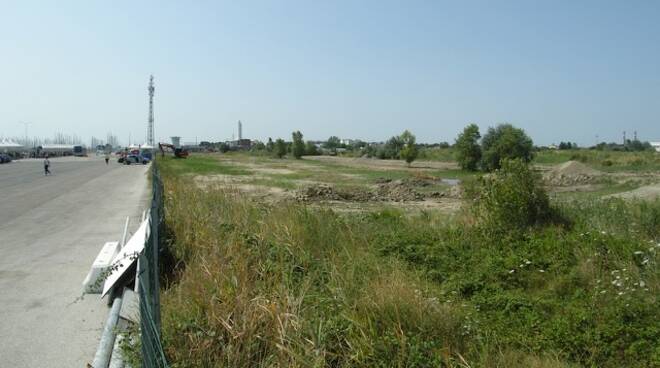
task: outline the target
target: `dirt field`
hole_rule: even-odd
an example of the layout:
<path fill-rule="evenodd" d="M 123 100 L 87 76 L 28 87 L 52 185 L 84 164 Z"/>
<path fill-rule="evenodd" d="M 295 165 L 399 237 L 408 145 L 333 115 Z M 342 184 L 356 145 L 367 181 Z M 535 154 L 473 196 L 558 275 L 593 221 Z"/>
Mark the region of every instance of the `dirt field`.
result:
<path fill-rule="evenodd" d="M 323 156 L 307 157 L 301 160 L 281 159 L 243 154 L 213 154 L 190 157 L 188 163 L 205 169 L 190 172 L 199 188 L 218 186 L 244 194 L 255 200 L 273 204 L 282 201 L 296 201 L 312 206 L 327 206 L 340 211 L 372 211 L 387 206 L 412 210 L 437 210 L 451 214 L 461 208 L 462 183 L 466 180 L 472 180 L 479 174 L 460 171 L 454 163 L 425 161 L 415 162 L 409 168 L 403 161 Z M 626 198 L 652 199 L 658 197 L 659 173 L 624 171 L 613 173 L 601 172 L 575 160 L 555 165 L 540 165 L 536 168 L 541 171 L 549 193 L 559 200 L 570 200 L 584 196 L 597 197 L 616 196 Z"/>
<path fill-rule="evenodd" d="M 240 172 L 240 175 L 220 173 L 212 173 L 194 176 L 195 183 L 201 188 L 219 186 L 247 194 L 254 199 L 271 203 L 282 201 L 295 201 L 305 203 L 311 206 L 328 206 L 340 211 L 368 211 L 387 206 L 416 210 L 438 210 L 452 212 L 460 208 L 460 180 L 453 175 L 456 166 L 452 164 L 433 162 L 420 162 L 408 167 L 404 162 L 396 161 L 331 157 L 316 157 L 299 160 L 285 159 L 281 160 L 263 157 L 238 154 L 198 156 L 192 159 L 214 159 L 229 172 Z"/>

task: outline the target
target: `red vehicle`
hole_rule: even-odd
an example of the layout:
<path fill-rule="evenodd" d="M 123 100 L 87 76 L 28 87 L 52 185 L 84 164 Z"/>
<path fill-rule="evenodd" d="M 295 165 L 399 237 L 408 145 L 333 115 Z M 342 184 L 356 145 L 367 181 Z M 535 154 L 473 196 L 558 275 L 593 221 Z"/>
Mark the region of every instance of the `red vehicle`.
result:
<path fill-rule="evenodd" d="M 173 153 L 175 158 L 187 158 L 189 154 L 188 151 L 182 148 L 178 148 L 171 144 L 163 143 L 159 143 L 159 147 L 161 154 L 161 156 L 164 156 L 166 150 Z"/>

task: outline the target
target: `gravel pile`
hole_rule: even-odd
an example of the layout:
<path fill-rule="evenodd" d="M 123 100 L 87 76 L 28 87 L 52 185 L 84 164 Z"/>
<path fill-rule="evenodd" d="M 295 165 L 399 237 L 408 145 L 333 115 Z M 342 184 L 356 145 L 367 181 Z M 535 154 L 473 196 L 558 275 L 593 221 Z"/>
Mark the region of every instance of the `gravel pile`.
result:
<path fill-rule="evenodd" d="M 577 161 L 569 161 L 556 167 L 544 175 L 544 179 L 549 185 L 556 186 L 566 186 L 586 184 L 592 183 L 596 179 L 602 176 L 603 173 Z"/>

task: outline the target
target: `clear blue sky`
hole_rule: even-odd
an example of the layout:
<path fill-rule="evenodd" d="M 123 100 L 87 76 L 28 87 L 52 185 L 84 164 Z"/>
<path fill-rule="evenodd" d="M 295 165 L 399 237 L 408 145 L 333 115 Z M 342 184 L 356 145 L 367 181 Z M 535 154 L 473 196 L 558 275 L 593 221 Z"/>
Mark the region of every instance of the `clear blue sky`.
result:
<path fill-rule="evenodd" d="M 23 136 L 21 121 L 31 122 L 30 135 L 49 136 L 58 131 L 83 137 L 87 143 L 92 135 L 102 138 L 111 130 L 125 143 L 130 132 L 134 140 L 144 140 L 147 116 L 147 81 L 152 72 L 156 79 L 156 139 L 180 134 L 187 141 L 198 139 L 223 140 L 232 137 L 239 119 L 244 122 L 244 136 L 251 138 L 289 137 L 292 130 L 301 130 L 307 139 L 324 139 L 331 135 L 381 141 L 408 128 L 423 142 L 452 141 L 469 121 L 483 128 L 505 121 L 525 129 L 538 145 L 568 140 L 592 145 L 597 134 L 601 140 L 620 140 L 622 130 L 636 131 L 643 140 L 660 140 L 660 1 L 377 1 L 266 1 L 261 2 L 145 1 L 3 1 L 0 5 L 0 136 Z"/>

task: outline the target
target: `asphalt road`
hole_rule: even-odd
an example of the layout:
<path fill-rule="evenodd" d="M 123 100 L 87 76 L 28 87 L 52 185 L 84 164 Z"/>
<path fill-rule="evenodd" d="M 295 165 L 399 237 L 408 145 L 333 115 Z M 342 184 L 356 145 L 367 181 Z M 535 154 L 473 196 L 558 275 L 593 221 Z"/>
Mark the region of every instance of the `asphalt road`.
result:
<path fill-rule="evenodd" d="M 130 216 L 133 229 L 137 227 L 138 220 L 148 202 L 147 167 L 142 165 L 124 166 L 111 161 L 107 167 L 101 157 L 51 159 L 53 176 L 44 176 L 42 161 L 26 160 L 0 165 L 0 367 L 83 367 L 92 360 L 109 310 L 106 302 L 99 299 L 99 295 L 87 295 L 81 300 L 82 282 L 99 250 L 106 241 L 118 241 L 121 236 L 126 216 Z"/>

